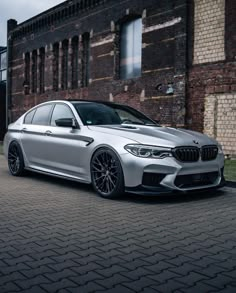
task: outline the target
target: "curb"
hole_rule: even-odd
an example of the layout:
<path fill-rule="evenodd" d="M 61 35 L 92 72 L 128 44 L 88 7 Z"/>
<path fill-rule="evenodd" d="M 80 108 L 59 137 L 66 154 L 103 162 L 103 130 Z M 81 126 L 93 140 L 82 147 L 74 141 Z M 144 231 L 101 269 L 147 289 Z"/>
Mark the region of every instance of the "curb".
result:
<path fill-rule="evenodd" d="M 226 187 L 236 188 L 236 181 L 226 181 Z"/>

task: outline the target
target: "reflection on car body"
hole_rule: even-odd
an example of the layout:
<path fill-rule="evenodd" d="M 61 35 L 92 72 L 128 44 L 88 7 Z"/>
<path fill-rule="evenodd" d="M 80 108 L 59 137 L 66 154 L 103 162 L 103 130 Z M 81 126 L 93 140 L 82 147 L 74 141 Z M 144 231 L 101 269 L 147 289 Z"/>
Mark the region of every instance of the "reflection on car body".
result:
<path fill-rule="evenodd" d="M 158 194 L 176 191 L 182 192 L 186 191 L 221 187 L 224 183 L 223 171 L 224 167 L 224 157 L 222 149 L 219 143 L 206 135 L 193 131 L 160 126 L 142 113 L 128 106 L 108 102 L 76 101 L 60 101 L 47 102 L 36 106 L 28 111 L 15 122 L 10 124 L 4 140 L 4 152 L 8 161 L 9 169 L 12 175 L 17 176 L 23 175 L 25 170 L 29 170 L 92 184 L 97 193 L 106 198 L 113 198 L 122 194 L 126 191 L 143 194 Z"/>

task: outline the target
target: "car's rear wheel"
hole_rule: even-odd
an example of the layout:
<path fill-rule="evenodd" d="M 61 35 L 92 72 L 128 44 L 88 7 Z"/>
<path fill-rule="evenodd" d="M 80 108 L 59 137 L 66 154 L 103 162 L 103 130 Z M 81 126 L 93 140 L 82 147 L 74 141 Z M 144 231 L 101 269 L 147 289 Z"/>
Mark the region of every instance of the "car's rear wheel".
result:
<path fill-rule="evenodd" d="M 91 174 L 92 184 L 96 192 L 103 197 L 108 198 L 115 198 L 123 195 L 124 191 L 124 178 L 121 164 L 116 154 L 111 150 L 107 148 L 102 148 L 95 152 L 92 158 L 91 163 Z"/>
<path fill-rule="evenodd" d="M 8 152 L 8 164 L 10 172 L 13 176 L 22 176 L 24 173 L 24 160 L 20 145 L 16 142 L 15 141 L 10 144 Z"/>

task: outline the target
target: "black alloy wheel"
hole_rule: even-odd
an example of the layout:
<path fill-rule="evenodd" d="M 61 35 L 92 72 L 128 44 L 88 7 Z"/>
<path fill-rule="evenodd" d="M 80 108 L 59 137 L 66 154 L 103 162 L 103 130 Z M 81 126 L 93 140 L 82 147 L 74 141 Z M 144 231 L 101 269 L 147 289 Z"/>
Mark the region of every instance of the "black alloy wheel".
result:
<path fill-rule="evenodd" d="M 24 172 L 24 161 L 22 152 L 20 146 L 17 142 L 16 143 L 15 141 L 10 144 L 8 152 L 8 164 L 10 172 L 13 176 L 22 176 Z"/>
<path fill-rule="evenodd" d="M 102 148 L 97 151 L 93 156 L 91 162 L 91 173 L 92 183 L 94 188 L 97 193 L 103 197 L 108 198 L 114 198 L 123 195 L 124 191 L 124 181 L 122 168 L 119 160 L 116 154 L 111 150 L 107 148 Z"/>

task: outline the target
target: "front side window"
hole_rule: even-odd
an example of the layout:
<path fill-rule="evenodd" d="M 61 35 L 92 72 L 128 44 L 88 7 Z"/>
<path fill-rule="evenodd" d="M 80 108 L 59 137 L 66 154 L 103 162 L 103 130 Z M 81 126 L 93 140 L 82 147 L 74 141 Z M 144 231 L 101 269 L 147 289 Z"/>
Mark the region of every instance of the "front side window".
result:
<path fill-rule="evenodd" d="M 121 49 L 120 58 L 120 75 L 121 79 L 127 79 L 139 77 L 141 76 L 141 66 L 142 44 L 142 20 L 143 19 L 140 18 L 127 22 L 122 25 L 121 34 L 121 46 L 120 51 Z"/>
<path fill-rule="evenodd" d="M 66 105 L 61 104 L 57 104 L 54 109 L 53 112 L 51 120 L 51 124 L 52 126 L 56 126 L 56 122 L 55 121 L 59 119 L 74 118 L 74 116 L 70 108 Z"/>
<path fill-rule="evenodd" d="M 52 104 L 47 104 L 49 105 L 44 105 L 37 108 L 33 118 L 32 124 L 39 125 L 48 125 L 49 121 L 50 113 L 52 108 Z"/>

